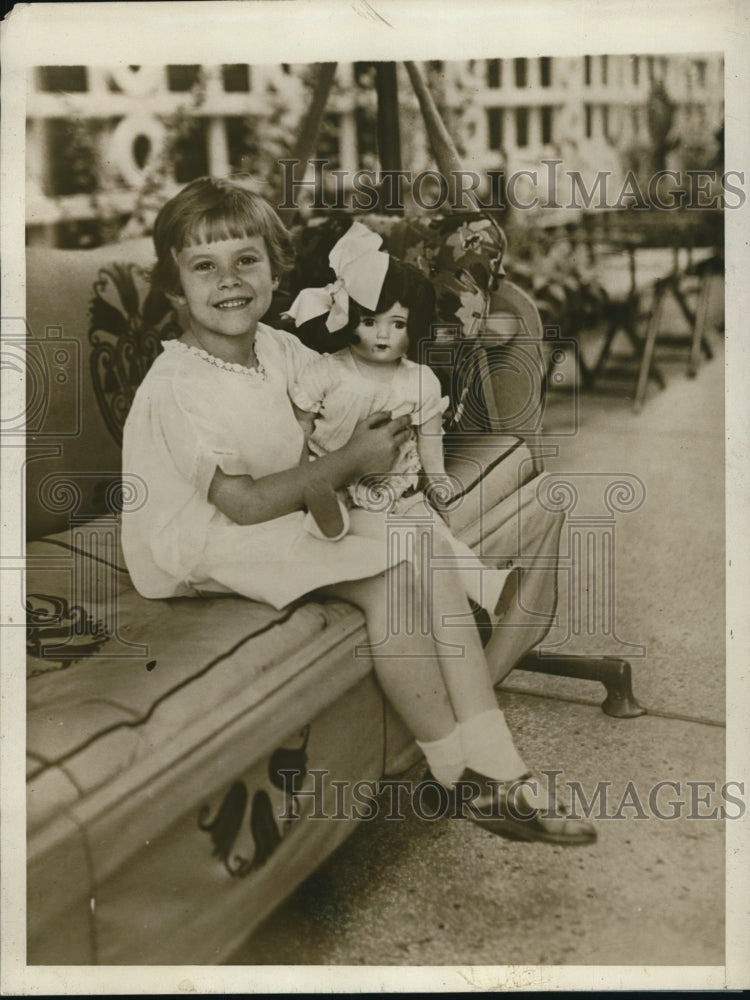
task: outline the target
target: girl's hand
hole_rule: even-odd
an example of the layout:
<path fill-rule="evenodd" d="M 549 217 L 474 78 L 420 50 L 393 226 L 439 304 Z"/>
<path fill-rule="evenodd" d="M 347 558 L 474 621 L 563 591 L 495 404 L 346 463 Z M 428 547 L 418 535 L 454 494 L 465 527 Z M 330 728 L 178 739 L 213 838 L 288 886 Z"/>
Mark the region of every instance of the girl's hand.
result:
<path fill-rule="evenodd" d="M 342 448 L 316 459 L 313 463 L 307 462 L 283 471 L 255 479 L 248 475 L 228 475 L 217 467 L 208 492 L 208 500 L 235 522 L 244 525 L 262 523 L 303 508 L 305 491 L 313 480 L 326 479 L 334 489 L 370 474 L 387 473 L 392 467 L 400 447 L 410 434 L 410 420 L 408 416 L 392 420 L 386 412 L 372 416 L 358 425 L 349 442 Z"/>
<path fill-rule="evenodd" d="M 390 419 L 389 413 L 376 413 L 359 423 L 344 449 L 352 459 L 352 479 L 371 474 L 384 474 L 390 471 L 394 464 L 400 448 L 410 435 L 411 429 L 411 420 L 409 414 L 395 419 Z"/>

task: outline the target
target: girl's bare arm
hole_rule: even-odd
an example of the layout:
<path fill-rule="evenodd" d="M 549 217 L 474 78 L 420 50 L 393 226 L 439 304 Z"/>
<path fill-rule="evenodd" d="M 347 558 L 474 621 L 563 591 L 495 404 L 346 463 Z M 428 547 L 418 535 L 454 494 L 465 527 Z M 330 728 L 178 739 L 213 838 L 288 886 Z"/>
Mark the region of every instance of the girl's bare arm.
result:
<path fill-rule="evenodd" d="M 388 472 L 394 463 L 400 447 L 409 435 L 409 417 L 388 420 L 388 414 L 373 414 L 359 425 L 346 446 L 311 463 L 301 464 L 284 471 L 256 479 L 248 475 L 231 476 L 217 468 L 208 492 L 208 501 L 238 524 L 257 524 L 302 509 L 304 489 L 315 480 L 324 478 L 336 489 L 369 473 L 375 474 Z"/>

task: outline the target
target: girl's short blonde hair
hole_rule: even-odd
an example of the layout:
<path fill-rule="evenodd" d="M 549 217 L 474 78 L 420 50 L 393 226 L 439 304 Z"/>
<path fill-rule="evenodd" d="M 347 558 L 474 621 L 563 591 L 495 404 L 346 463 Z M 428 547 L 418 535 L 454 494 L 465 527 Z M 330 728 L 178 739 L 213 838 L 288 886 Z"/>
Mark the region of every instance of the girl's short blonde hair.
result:
<path fill-rule="evenodd" d="M 150 277 L 152 285 L 169 295 L 181 293 L 178 270 L 174 255 L 189 245 L 258 236 L 265 240 L 273 275 L 278 276 L 290 269 L 294 262 L 294 251 L 291 236 L 275 211 L 263 197 L 250 189 L 248 175 L 238 175 L 228 178 L 201 177 L 193 181 L 163 206 L 155 220 L 153 238 L 157 260 Z"/>

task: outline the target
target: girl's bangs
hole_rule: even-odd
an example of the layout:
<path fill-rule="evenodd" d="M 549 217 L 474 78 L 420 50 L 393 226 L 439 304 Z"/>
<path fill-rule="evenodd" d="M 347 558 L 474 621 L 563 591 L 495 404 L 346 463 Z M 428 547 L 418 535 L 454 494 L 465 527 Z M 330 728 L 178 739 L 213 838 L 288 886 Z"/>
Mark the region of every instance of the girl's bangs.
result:
<path fill-rule="evenodd" d="M 192 220 L 185 227 L 182 242 L 183 246 L 207 244 L 229 240 L 264 235 L 258 219 L 249 206 L 222 204 Z"/>

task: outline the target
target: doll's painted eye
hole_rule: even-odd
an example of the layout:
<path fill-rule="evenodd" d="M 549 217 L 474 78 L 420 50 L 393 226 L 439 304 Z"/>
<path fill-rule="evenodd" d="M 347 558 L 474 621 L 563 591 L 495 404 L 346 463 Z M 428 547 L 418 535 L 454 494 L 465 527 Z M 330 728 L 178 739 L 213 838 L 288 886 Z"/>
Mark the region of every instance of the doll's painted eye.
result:
<path fill-rule="evenodd" d="M 363 316 L 361 319 L 361 325 L 367 328 L 371 328 L 375 326 L 375 320 L 373 316 Z"/>

